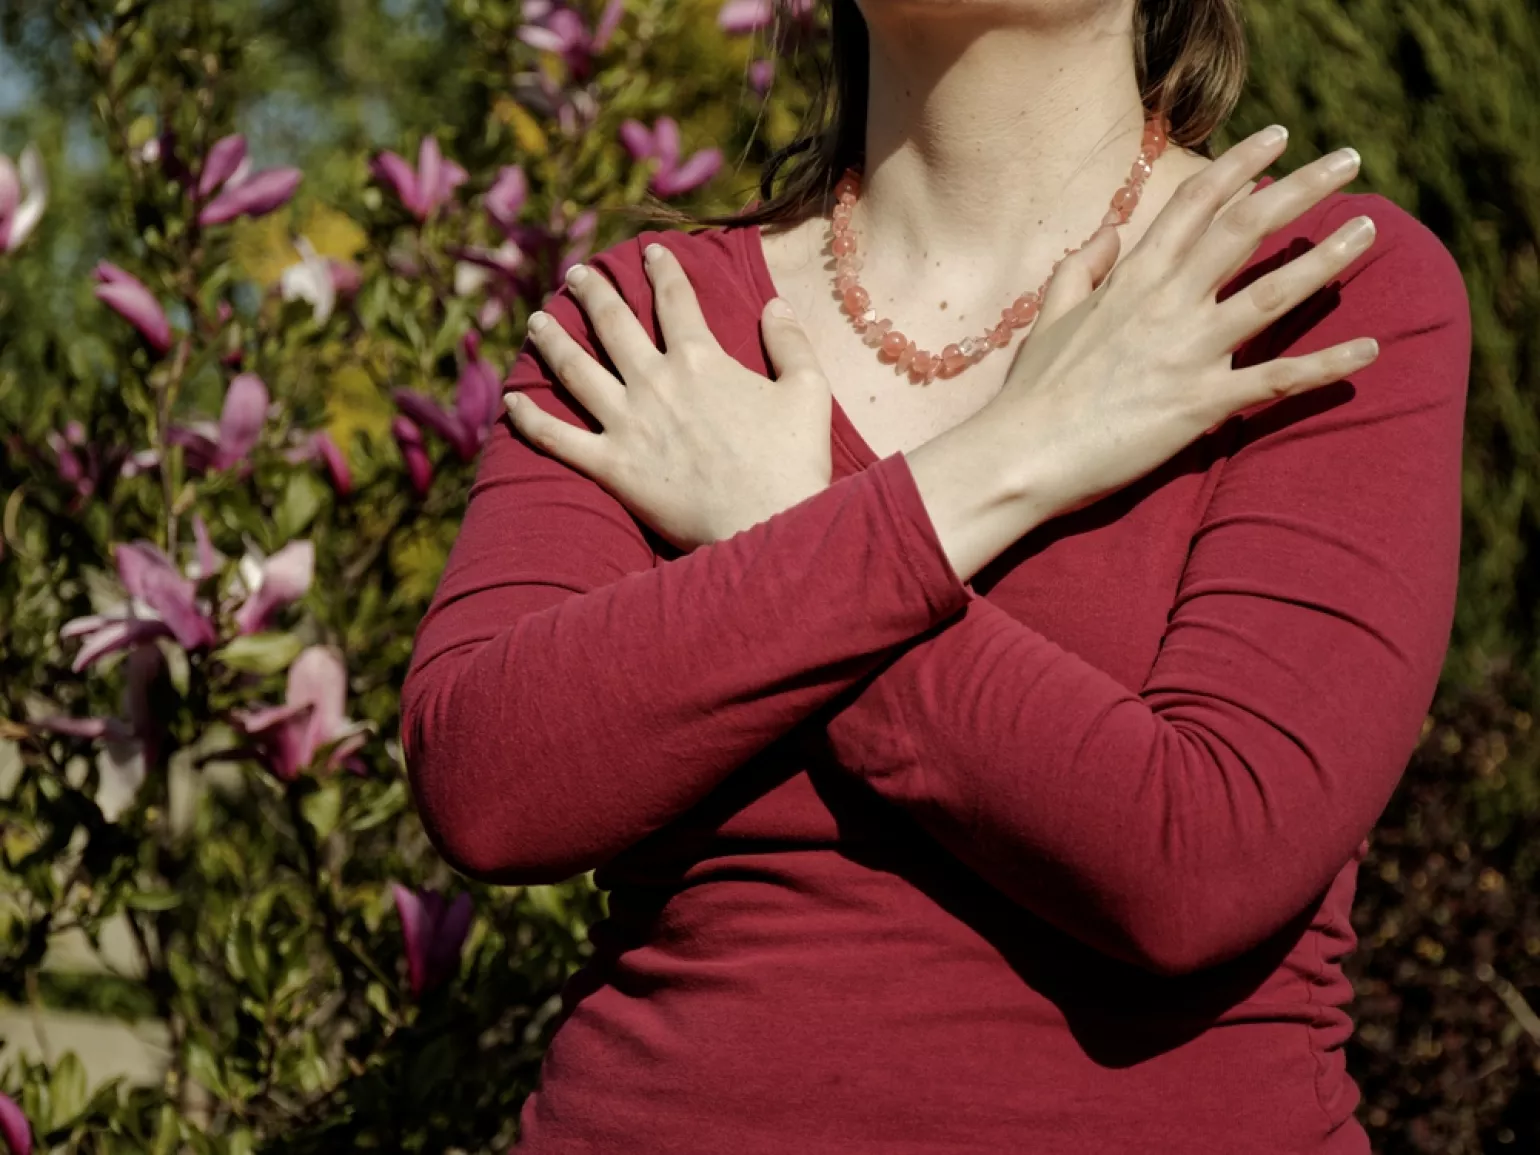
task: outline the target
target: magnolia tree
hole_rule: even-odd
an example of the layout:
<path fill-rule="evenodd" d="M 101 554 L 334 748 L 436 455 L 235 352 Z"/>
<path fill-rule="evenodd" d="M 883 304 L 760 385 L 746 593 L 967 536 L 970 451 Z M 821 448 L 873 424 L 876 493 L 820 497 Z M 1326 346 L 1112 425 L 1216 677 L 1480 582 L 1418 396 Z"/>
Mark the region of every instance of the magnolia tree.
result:
<path fill-rule="evenodd" d="M 194 1 L 88 4 L 74 56 L 109 160 L 94 227 L 65 219 L 51 198 L 45 154 L 29 144 L 16 161 L 0 156 L 0 993 L 11 1002 L 155 1019 L 165 1026 L 169 1064 L 153 1079 L 90 1086 L 78 1056 L 0 1054 L 0 1142 L 12 1151 L 246 1151 L 281 1138 L 286 1149 L 490 1150 L 512 1140 L 566 977 L 586 956 L 585 926 L 604 909 L 589 881 L 504 890 L 457 879 L 433 853 L 411 811 L 397 737 L 397 691 L 526 317 L 576 260 L 628 229 L 606 208 L 703 192 L 741 128 L 683 128 L 663 100 L 706 95 L 719 111 L 771 84 L 762 42 L 770 5 L 462 3 L 445 6 L 480 74 L 483 103 L 440 131 L 402 134 L 318 188 L 305 166 L 261 163 L 241 132 L 243 42 L 219 6 Z M 61 232 L 101 238 L 53 325 L 22 324 L 32 298 L 61 264 Z M 113 926 L 132 948 L 93 979 L 45 965 L 64 936 L 99 947 Z M 663 45 L 700 45 L 709 65 L 668 60 Z M 54 172 L 56 203 L 67 195 L 66 165 Z"/>

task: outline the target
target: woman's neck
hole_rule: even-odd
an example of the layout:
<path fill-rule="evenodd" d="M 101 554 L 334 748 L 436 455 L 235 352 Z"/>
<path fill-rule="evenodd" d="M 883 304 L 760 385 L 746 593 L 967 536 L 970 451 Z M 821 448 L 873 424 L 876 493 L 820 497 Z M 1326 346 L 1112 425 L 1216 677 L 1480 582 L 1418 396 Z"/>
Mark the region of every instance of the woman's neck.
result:
<path fill-rule="evenodd" d="M 872 43 L 865 170 L 857 221 L 867 284 L 900 286 L 922 276 L 964 298 L 1031 268 L 1043 274 L 1065 247 L 1078 246 L 1096 229 L 1137 155 L 1144 121 L 1130 43 L 1131 1 L 1042 4 L 1080 12 L 1051 21 L 1027 6 L 978 5 L 989 13 L 975 21 L 956 14 L 965 6 L 868 4 Z M 1001 8 L 1009 8 L 1012 23 L 1002 23 Z"/>

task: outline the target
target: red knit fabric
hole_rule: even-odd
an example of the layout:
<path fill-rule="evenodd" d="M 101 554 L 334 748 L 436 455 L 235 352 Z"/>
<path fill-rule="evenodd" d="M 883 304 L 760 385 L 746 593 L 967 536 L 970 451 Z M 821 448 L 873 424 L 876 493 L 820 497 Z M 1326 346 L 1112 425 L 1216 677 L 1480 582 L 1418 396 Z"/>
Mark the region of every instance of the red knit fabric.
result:
<path fill-rule="evenodd" d="M 595 959 L 567 985 L 562 1019 L 521 1119 L 519 1151 L 665 1153 L 1319 1153 L 1367 1153 L 1341 1048 L 1351 1032 L 1341 958 L 1355 943 L 1348 919 L 1359 858 L 1420 734 L 1452 627 L 1459 546 L 1462 428 L 1470 349 L 1469 303 L 1456 263 L 1431 232 L 1382 196 L 1338 193 L 1261 246 L 1226 295 L 1367 212 L 1379 238 L 1338 280 L 1236 353 L 1238 366 L 1374 335 L 1382 354 L 1349 381 L 1239 414 L 1134 486 L 1039 527 L 964 586 L 948 564 L 902 453 L 879 460 L 835 406 L 835 481 L 826 491 L 730 539 L 679 557 L 596 484 L 496 427 L 441 585 L 420 630 L 403 697 L 403 738 L 416 799 L 434 844 L 464 872 L 510 883 L 548 883 L 594 868 L 612 914 L 592 931 Z M 656 238 L 677 252 L 726 351 L 767 374 L 757 317 L 774 290 L 755 228 L 647 234 L 593 258 L 657 336 L 640 246 Z M 597 427 L 526 349 L 509 384 L 571 423 Z M 546 308 L 593 350 L 594 331 L 564 290 Z"/>

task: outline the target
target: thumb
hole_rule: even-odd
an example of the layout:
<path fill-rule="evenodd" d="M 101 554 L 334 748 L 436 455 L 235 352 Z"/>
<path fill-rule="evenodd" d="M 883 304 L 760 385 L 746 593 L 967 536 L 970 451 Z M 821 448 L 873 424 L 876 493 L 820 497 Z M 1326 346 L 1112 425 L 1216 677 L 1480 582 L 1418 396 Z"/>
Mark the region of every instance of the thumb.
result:
<path fill-rule="evenodd" d="M 763 313 L 761 325 L 765 347 L 777 380 L 793 377 L 823 379 L 823 374 L 812 344 L 788 303 L 782 298 L 777 297 L 768 302 Z"/>
<path fill-rule="evenodd" d="M 1085 300 L 1101 285 L 1116 263 L 1122 241 L 1114 227 L 1104 225 L 1076 252 L 1063 258 L 1056 268 L 1041 306 L 1034 330 L 1047 327 Z"/>

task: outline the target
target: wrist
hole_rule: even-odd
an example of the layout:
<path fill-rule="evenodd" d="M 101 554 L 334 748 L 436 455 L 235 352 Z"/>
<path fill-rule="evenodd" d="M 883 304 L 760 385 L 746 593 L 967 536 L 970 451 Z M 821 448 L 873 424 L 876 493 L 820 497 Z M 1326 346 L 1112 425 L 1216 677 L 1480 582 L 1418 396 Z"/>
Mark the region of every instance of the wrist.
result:
<path fill-rule="evenodd" d="M 965 582 L 1022 536 L 1052 516 L 1038 482 L 1027 465 L 1023 433 L 986 408 L 978 414 L 905 455 L 941 545 L 959 578 Z"/>

